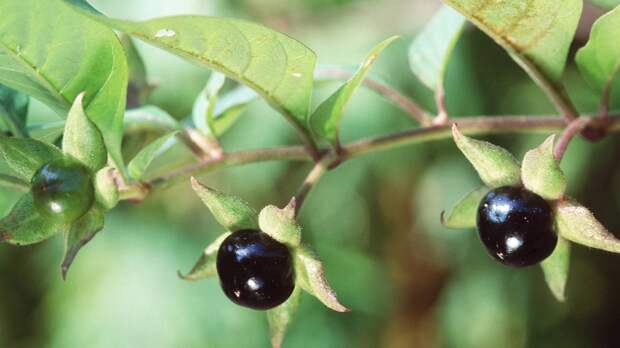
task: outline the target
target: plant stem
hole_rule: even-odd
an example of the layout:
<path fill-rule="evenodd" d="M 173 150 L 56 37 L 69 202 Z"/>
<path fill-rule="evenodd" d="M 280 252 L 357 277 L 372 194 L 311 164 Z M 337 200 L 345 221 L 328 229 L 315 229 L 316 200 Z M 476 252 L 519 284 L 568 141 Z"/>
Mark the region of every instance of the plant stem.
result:
<path fill-rule="evenodd" d="M 437 125 L 443 125 L 447 123 L 449 119 L 448 120 L 448 116 L 447 109 L 445 99 L 445 92 L 443 86 L 439 85 L 435 92 L 435 100 L 437 108 L 437 115 L 432 119 L 432 124 Z"/>
<path fill-rule="evenodd" d="M 315 184 L 316 184 L 323 174 L 329 170 L 330 163 L 334 160 L 331 156 L 325 156 L 322 160 L 316 163 L 305 179 L 294 198 L 295 200 L 295 216 L 297 216 L 309 192 Z"/>
<path fill-rule="evenodd" d="M 562 158 L 566 150 L 572 139 L 584 129 L 592 122 L 592 118 L 580 117 L 569 123 L 565 129 L 555 145 L 553 154 L 557 161 L 561 161 Z"/>
<path fill-rule="evenodd" d="M 422 125 L 430 125 L 432 120 L 432 119 L 424 109 L 410 99 L 391 87 L 376 80 L 367 77 L 363 83 L 365 86 L 373 90 L 387 99 L 407 113 L 410 117 Z M 334 68 L 323 68 L 315 70 L 315 78 L 320 79 L 348 79 L 352 77 L 354 73 L 345 70 Z"/>

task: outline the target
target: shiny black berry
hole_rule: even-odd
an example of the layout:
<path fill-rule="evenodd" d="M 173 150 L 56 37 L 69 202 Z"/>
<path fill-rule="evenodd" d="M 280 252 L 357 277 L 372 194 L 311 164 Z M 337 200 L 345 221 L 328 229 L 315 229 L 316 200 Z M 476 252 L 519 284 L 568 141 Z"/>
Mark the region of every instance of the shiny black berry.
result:
<path fill-rule="evenodd" d="M 94 198 L 94 188 L 92 180 L 92 176 L 89 169 L 76 161 L 64 158 L 60 158 L 47 163 L 40 167 L 31 179 L 33 200 L 34 205 L 39 213 L 60 222 L 69 222 L 75 220 L 87 212 L 93 204 Z"/>
<path fill-rule="evenodd" d="M 553 252 L 557 242 L 557 237 L 553 229 L 553 217 L 552 210 L 548 202 L 541 197 L 523 188 L 506 186 L 491 190 L 482 200 L 478 208 L 477 223 L 480 238 L 490 255 L 504 264 L 517 267 L 529 266 L 541 262 Z"/>
<path fill-rule="evenodd" d="M 221 286 L 227 297 L 235 303 L 249 308 L 263 310 L 275 307 L 286 301 L 294 289 L 294 274 L 292 257 L 288 248 L 261 231 L 247 229 L 234 232 L 223 241 L 219 248 L 217 256 L 217 270 Z"/>

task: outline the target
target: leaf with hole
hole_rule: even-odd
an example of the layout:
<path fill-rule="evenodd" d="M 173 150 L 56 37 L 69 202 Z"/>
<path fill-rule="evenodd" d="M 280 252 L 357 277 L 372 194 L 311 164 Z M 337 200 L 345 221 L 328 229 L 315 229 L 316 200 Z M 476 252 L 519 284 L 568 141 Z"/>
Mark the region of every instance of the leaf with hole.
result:
<path fill-rule="evenodd" d="M 84 102 L 86 113 L 102 132 L 107 148 L 115 162 L 121 167 L 122 159 L 120 150 L 123 130 L 123 116 L 125 105 L 127 78 L 127 66 L 124 51 L 113 31 L 106 27 L 82 15 L 60 0 L 41 1 L 37 0 L 2 0 L 0 4 L 0 13 L 4 14 L 0 25 L 0 83 L 16 89 L 42 101 L 64 118 L 79 93 L 86 91 Z"/>
<path fill-rule="evenodd" d="M 560 198 L 564 195 L 567 185 L 566 179 L 560 167 L 559 163 L 555 158 L 553 153 L 555 134 L 545 140 L 543 144 L 536 148 L 527 152 L 523 159 L 521 173 L 521 178 L 525 188 L 535 193 L 548 200 L 555 200 Z"/>
<path fill-rule="evenodd" d="M 555 249 L 551 255 L 545 260 L 541 264 L 545 279 L 552 293 L 557 300 L 561 302 L 565 302 L 565 290 L 568 277 L 570 261 L 570 242 L 563 238 L 558 236 L 558 242 Z"/>
<path fill-rule="evenodd" d="M 618 45 L 618 37 L 620 37 L 620 6 L 598 18 L 592 27 L 589 40 L 585 46 L 578 50 L 575 60 L 582 75 L 585 79 L 596 91 L 600 97 L 609 94 L 615 78 L 620 68 L 620 45 Z"/>
<path fill-rule="evenodd" d="M 79 160 L 95 173 L 106 164 L 107 158 L 107 153 L 103 138 L 100 131 L 84 112 L 82 101 L 84 97 L 84 93 L 80 93 L 76 98 L 66 120 L 64 133 L 62 143 L 62 148 L 63 152 Z"/>
<path fill-rule="evenodd" d="M 494 188 L 505 186 L 516 186 L 520 184 L 520 165 L 513 155 L 506 150 L 496 145 L 484 141 L 480 141 L 466 136 L 461 133 L 455 124 L 452 128 L 453 138 L 457 146 L 477 171 L 482 181 L 489 187 Z"/>
<path fill-rule="evenodd" d="M 174 131 L 155 140 L 140 151 L 128 164 L 128 171 L 131 177 L 135 180 L 140 180 L 143 176 L 151 162 L 167 148 L 167 143 L 171 141 L 178 131 Z"/>
<path fill-rule="evenodd" d="M 54 146 L 40 141 L 28 138 L 17 138 L 0 136 L 0 153 L 9 167 L 19 178 L 29 182 L 33 175 L 42 165 L 55 159 L 63 157 L 62 152 Z"/>
<path fill-rule="evenodd" d="M 482 199 L 490 189 L 484 186 L 470 192 L 457 203 L 453 207 L 448 213 L 442 212 L 441 217 L 441 222 L 445 227 L 455 229 L 467 229 L 476 227 L 476 223 L 478 208 Z"/>
<path fill-rule="evenodd" d="M 357 89 L 363 82 L 372 65 L 384 49 L 399 37 L 395 36 L 389 38 L 375 46 L 366 57 L 355 74 L 335 92 L 320 104 L 310 117 L 310 125 L 314 134 L 321 139 L 325 139 L 335 147 L 339 147 L 339 128 L 345 108 L 348 103 Z"/>
<path fill-rule="evenodd" d="M 456 44 L 460 37 L 466 22 L 465 18 L 451 7 L 444 5 L 440 9 L 422 31 L 415 38 L 409 48 L 409 60 L 410 66 L 415 75 L 429 88 L 434 91 L 441 88 L 442 89 L 448 61 Z"/>
<path fill-rule="evenodd" d="M 210 210 L 217 221 L 222 226 L 228 231 L 232 232 L 243 229 L 258 228 L 256 211 L 245 202 L 236 196 L 216 191 L 203 185 L 192 177 L 191 180 L 192 187 L 196 193 Z"/>

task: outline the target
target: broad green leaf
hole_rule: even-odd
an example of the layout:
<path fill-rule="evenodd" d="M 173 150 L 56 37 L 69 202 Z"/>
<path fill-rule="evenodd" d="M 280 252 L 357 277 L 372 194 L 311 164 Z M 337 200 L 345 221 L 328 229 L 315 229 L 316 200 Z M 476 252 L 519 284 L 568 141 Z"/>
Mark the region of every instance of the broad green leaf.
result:
<path fill-rule="evenodd" d="M 442 87 L 448 62 L 454 48 L 461 35 L 466 21 L 463 16 L 448 6 L 444 5 L 433 17 L 430 22 L 426 25 L 422 32 L 417 35 L 410 46 L 409 51 L 409 58 L 410 66 L 415 75 L 428 87 L 432 90 L 436 90 Z"/>
<path fill-rule="evenodd" d="M 484 186 L 470 192 L 464 197 L 451 209 L 449 213 L 442 212 L 441 217 L 441 221 L 444 226 L 448 228 L 459 229 L 467 229 L 476 227 L 477 214 L 478 208 L 482 199 L 487 193 L 490 190 Z"/>
<path fill-rule="evenodd" d="M 571 199 L 569 199 L 558 202 L 556 209 L 556 224 L 558 234 L 568 240 L 580 244 L 594 248 L 616 253 L 620 253 L 620 241 L 605 228 L 594 216 L 588 209 Z"/>
<path fill-rule="evenodd" d="M 521 177 L 524 187 L 533 192 L 548 200 L 555 200 L 563 197 L 567 184 L 565 176 L 560 167 L 559 163 L 555 158 L 553 154 L 555 135 L 552 135 L 545 140 L 545 142 L 538 147 L 527 152 L 523 159 Z"/>
<path fill-rule="evenodd" d="M 568 277 L 570 261 L 570 242 L 558 235 L 558 243 L 553 253 L 545 260 L 541 264 L 545 279 L 552 293 L 558 301 L 563 302 L 565 301 L 565 290 Z"/>
<path fill-rule="evenodd" d="M 26 192 L 30 190 L 30 183 L 27 182 L 19 178 L 9 175 L 0 173 L 0 187 L 7 188 L 16 191 Z"/>
<path fill-rule="evenodd" d="M 240 86 L 233 90 L 218 97 L 217 103 L 214 108 L 213 117 L 211 127 L 215 136 L 218 137 L 225 133 L 236 121 L 242 113 L 246 110 L 250 103 L 258 98 L 258 95 L 252 90 L 244 86 Z"/>
<path fill-rule="evenodd" d="M 148 82 L 145 64 L 132 39 L 127 34 L 122 34 L 119 38 L 125 52 L 127 58 L 128 70 L 127 106 L 128 109 L 137 107 L 143 104 L 153 88 Z"/>
<path fill-rule="evenodd" d="M 520 165 L 513 155 L 506 150 L 500 147 L 490 143 L 473 139 L 462 135 L 455 124 L 452 128 L 453 137 L 457 146 L 477 171 L 482 181 L 489 187 L 494 188 L 505 186 L 515 186 L 520 184 Z"/>
<path fill-rule="evenodd" d="M 28 127 L 31 138 L 50 144 L 55 144 L 58 140 L 63 135 L 65 122 L 64 121 L 59 121 L 47 122 L 40 124 L 35 124 Z"/>
<path fill-rule="evenodd" d="M 80 93 L 76 98 L 66 120 L 62 144 L 63 152 L 79 160 L 94 172 L 96 172 L 104 166 L 107 160 L 107 153 L 103 138 L 100 131 L 84 112 L 82 101 L 84 97 L 84 93 Z"/>
<path fill-rule="evenodd" d="M 35 172 L 44 164 L 52 160 L 63 156 L 62 152 L 54 146 L 40 141 L 28 138 L 17 138 L 0 136 L 0 152 L 8 165 L 19 178 L 29 182 Z"/>
<path fill-rule="evenodd" d="M 268 235 L 281 243 L 286 244 L 295 249 L 301 243 L 301 228 L 297 223 L 295 219 L 295 200 L 292 200 L 288 205 L 281 209 L 272 205 L 267 206 L 260 211 L 258 221 L 260 230 L 268 234 Z"/>
<path fill-rule="evenodd" d="M 128 171 L 131 177 L 135 180 L 140 180 L 143 176 L 146 170 L 150 164 L 157 156 L 161 154 L 162 149 L 164 149 L 167 142 L 179 132 L 174 131 L 155 140 L 140 151 L 128 164 Z"/>
<path fill-rule="evenodd" d="M 225 75 L 214 71 L 210 76 L 203 90 L 199 94 L 195 101 L 192 113 L 192 118 L 196 128 L 206 134 L 213 134 L 214 109 L 218 98 L 218 94 L 225 83 Z"/>
<path fill-rule="evenodd" d="M 88 212 L 73 223 L 70 228 L 65 234 L 65 255 L 61 267 L 62 278 L 66 279 L 67 273 L 77 254 L 85 244 L 87 244 L 104 226 L 104 209 L 95 204 Z"/>
<path fill-rule="evenodd" d="M 192 176 L 191 183 L 194 190 L 204 203 L 210 210 L 217 221 L 222 226 L 228 231 L 234 231 L 249 228 L 257 228 L 257 212 L 245 202 L 235 196 L 219 192 L 205 186 L 200 183 Z"/>
<path fill-rule="evenodd" d="M 139 126 L 141 127 L 158 128 L 169 131 L 182 128 L 178 121 L 165 111 L 156 106 L 151 105 L 147 105 L 139 108 L 128 110 L 126 111 L 124 121 L 126 127 Z"/>
<path fill-rule="evenodd" d="M 299 306 L 301 294 L 299 287 L 296 286 L 287 301 L 280 305 L 272 309 L 267 311 L 267 316 L 269 325 L 272 347 L 277 348 L 281 347 L 287 330 L 295 315 Z"/>
<path fill-rule="evenodd" d="M 306 247 L 302 245 L 298 248 L 294 250 L 296 282 L 302 289 L 314 296 L 330 309 L 340 312 L 346 312 L 350 310 L 342 305 L 338 300 L 334 291 L 332 290 L 325 277 L 323 266 L 320 260 Z"/>
<path fill-rule="evenodd" d="M 113 31 L 106 27 L 80 14 L 61 0 L 1 0 L 0 11 L 3 17 L 0 25 L 0 83 L 16 89 L 42 101 L 64 118 L 79 93 L 86 91 L 84 103 L 88 116 L 101 130 L 108 149 L 115 162 L 122 163 L 121 146 L 127 79 L 127 66 L 123 49 Z"/>
<path fill-rule="evenodd" d="M 453 7 L 503 47 L 508 53 L 530 76 L 537 83 L 547 92 L 557 105 L 557 94 L 562 94 L 563 89 L 557 86 L 561 77 L 566 63 L 568 52 L 580 18 L 583 5 L 583 0 L 532 0 L 528 1 L 516 0 L 493 1 L 487 0 L 444 0 L 444 2 Z"/>
<path fill-rule="evenodd" d="M 18 245 L 27 245 L 37 243 L 45 240 L 53 236 L 58 233 L 66 231 L 69 227 L 68 225 L 53 222 L 46 219 L 39 214 L 33 204 L 32 194 L 26 192 L 18 201 L 7 216 L 0 220 L 0 241 L 5 241 L 11 244 Z"/>
<path fill-rule="evenodd" d="M 104 167 L 96 173 L 94 181 L 96 199 L 97 203 L 101 205 L 105 209 L 109 210 L 116 206 L 119 200 L 119 194 L 118 187 L 114 179 L 114 175 L 115 169 L 111 167 Z"/>
<path fill-rule="evenodd" d="M 335 92 L 320 104 L 310 117 L 310 125 L 315 135 L 330 142 L 333 146 L 338 147 L 339 126 L 346 106 L 356 90 L 362 83 L 372 65 L 384 49 L 398 37 L 394 36 L 380 43 L 372 49 L 364 60 L 355 74 Z"/>
<path fill-rule="evenodd" d="M 232 232 L 226 232 L 220 236 L 205 249 L 199 259 L 188 274 L 184 275 L 178 272 L 179 277 L 185 280 L 198 280 L 218 275 L 216 266 L 217 260 L 217 253 L 221 244 Z"/>
<path fill-rule="evenodd" d="M 257 24 L 237 19 L 191 15 L 158 18 L 139 22 L 114 19 L 102 16 L 91 16 L 96 20 L 180 56 L 212 68 L 250 87 L 265 98 L 273 107 L 284 115 L 300 130 L 305 130 L 313 80 L 313 73 L 316 57 L 313 51 L 298 41 L 284 34 Z"/>
<path fill-rule="evenodd" d="M 25 137 L 29 135 L 26 127 L 26 123 L 29 101 L 29 97 L 24 94 L 6 86 L 0 85 L 0 118 L 5 124 L 7 129 L 16 136 L 21 137 Z"/>
<path fill-rule="evenodd" d="M 617 41 L 620 36 L 620 6 L 611 11 L 599 18 L 593 25 L 588 43 L 578 51 L 575 59 L 578 67 L 585 80 L 602 96 L 609 93 L 614 79 L 620 67 L 620 46 Z"/>

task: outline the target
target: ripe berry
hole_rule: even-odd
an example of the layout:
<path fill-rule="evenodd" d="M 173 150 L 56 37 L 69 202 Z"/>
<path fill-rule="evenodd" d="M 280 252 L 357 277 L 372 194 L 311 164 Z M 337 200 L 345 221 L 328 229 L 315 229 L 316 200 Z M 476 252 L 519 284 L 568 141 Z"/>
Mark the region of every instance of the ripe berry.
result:
<path fill-rule="evenodd" d="M 557 242 L 557 237 L 553 229 L 553 216 L 551 207 L 543 198 L 523 188 L 506 186 L 491 190 L 482 200 L 478 208 L 477 223 L 480 238 L 490 255 L 504 264 L 517 267 L 529 266 L 541 262 L 553 252 Z"/>
<path fill-rule="evenodd" d="M 287 300 L 294 288 L 294 274 L 291 253 L 285 245 L 280 243 L 261 231 L 247 229 L 234 232 L 223 241 L 219 248 L 217 256 L 217 270 L 221 286 L 227 297 L 235 303 L 249 308 L 265 310 L 278 306 Z"/>
<path fill-rule="evenodd" d="M 61 222 L 70 222 L 75 220 L 87 212 L 93 204 L 94 198 L 94 187 L 92 181 L 92 176 L 88 168 L 81 164 L 73 160 L 62 158 L 47 163 L 40 167 L 34 175 L 31 180 L 34 205 L 40 214 Z"/>

